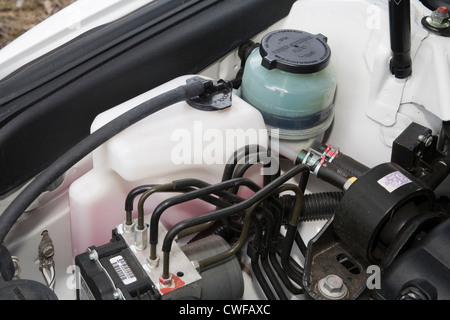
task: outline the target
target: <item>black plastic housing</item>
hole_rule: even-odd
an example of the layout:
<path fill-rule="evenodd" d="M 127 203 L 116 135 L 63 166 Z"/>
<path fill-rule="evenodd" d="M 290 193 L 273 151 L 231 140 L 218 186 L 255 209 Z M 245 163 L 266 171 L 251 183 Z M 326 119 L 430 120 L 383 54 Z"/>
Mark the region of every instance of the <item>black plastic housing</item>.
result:
<path fill-rule="evenodd" d="M 120 234 L 113 232 L 113 239 L 108 243 L 98 247 L 89 247 L 97 252 L 100 264 L 96 261 L 90 259 L 88 252 L 80 254 L 75 257 L 75 264 L 79 268 L 80 276 L 80 284 L 77 290 L 77 300 L 113 300 L 118 298 L 113 296 L 115 289 L 119 289 L 123 295 L 121 299 L 128 300 L 157 300 L 160 296 L 153 283 L 145 272 Z M 118 264 L 115 260 L 120 260 L 120 267 Z"/>

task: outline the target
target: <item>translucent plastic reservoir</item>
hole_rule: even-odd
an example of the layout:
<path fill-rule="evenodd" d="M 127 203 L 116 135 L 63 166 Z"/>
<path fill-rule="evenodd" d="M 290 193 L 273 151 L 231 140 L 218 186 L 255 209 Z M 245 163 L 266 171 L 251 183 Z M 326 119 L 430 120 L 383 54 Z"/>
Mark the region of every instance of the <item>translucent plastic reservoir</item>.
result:
<path fill-rule="evenodd" d="M 268 137 L 263 118 L 256 109 L 237 96 L 233 95 L 231 107 L 217 111 L 203 111 L 195 109 L 185 102 L 177 103 L 146 118 L 126 129 L 95 150 L 93 154 L 93 168 L 71 185 L 69 192 L 73 251 L 74 255 L 84 252 L 88 246 L 103 244 L 109 242 L 112 230 L 126 219 L 124 205 L 128 193 L 137 186 L 169 183 L 175 180 L 192 178 L 199 179 L 211 184 L 220 182 L 227 162 L 236 150 L 243 147 L 250 141 L 261 145 L 267 148 Z M 191 76 L 182 76 L 107 111 L 97 116 L 92 126 L 92 132 L 137 105 L 158 95 L 184 84 Z M 213 211 L 215 207 L 199 199 L 169 208 L 161 217 L 161 221 L 167 229 L 182 220 Z M 154 193 L 145 203 L 144 214 L 151 214 L 156 206 L 176 193 Z M 140 197 L 136 197 L 132 216 L 137 216 L 137 203 Z"/>
<path fill-rule="evenodd" d="M 260 111 L 269 129 L 279 129 L 279 136 L 283 139 L 307 139 L 323 133 L 332 123 L 334 115 L 334 98 L 337 86 L 336 78 L 332 68 L 329 64 L 330 50 L 326 43 L 326 38 L 321 35 L 312 35 L 305 32 L 294 30 L 278 30 L 264 37 L 259 49 L 254 49 L 247 59 L 240 90 L 241 97 Z"/>

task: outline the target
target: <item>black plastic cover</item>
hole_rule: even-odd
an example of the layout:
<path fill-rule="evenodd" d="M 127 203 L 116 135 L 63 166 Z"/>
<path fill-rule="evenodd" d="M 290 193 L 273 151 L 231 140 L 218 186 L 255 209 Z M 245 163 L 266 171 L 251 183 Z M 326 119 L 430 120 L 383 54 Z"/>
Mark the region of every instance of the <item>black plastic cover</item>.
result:
<path fill-rule="evenodd" d="M 262 57 L 262 66 L 270 70 L 274 68 L 291 73 L 302 74 L 314 73 L 322 70 L 328 66 L 330 60 L 331 50 L 327 43 L 327 38 L 320 34 L 314 35 L 303 31 L 290 29 L 281 29 L 269 33 L 262 39 L 260 47 L 260 53 Z"/>
<path fill-rule="evenodd" d="M 80 254 L 75 257 L 75 264 L 79 267 L 80 273 L 80 288 L 77 289 L 77 300 L 115 300 L 114 294 L 115 288 L 121 291 L 124 300 L 155 300 L 159 298 L 159 294 L 153 283 L 144 270 L 120 234 L 113 232 L 112 240 L 108 243 L 98 247 L 90 247 L 91 250 L 95 250 L 98 255 L 98 262 L 89 258 L 89 253 L 87 252 Z"/>

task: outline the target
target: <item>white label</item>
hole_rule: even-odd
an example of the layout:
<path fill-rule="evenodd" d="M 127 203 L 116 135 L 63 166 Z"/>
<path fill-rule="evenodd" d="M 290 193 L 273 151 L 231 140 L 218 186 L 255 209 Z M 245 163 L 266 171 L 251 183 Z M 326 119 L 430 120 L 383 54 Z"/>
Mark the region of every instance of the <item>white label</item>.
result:
<path fill-rule="evenodd" d="M 124 284 L 126 285 L 131 283 L 137 281 L 137 280 L 130 268 L 122 256 L 119 255 L 110 259 L 110 261 L 115 270 Z"/>
<path fill-rule="evenodd" d="M 377 181 L 380 185 L 384 187 L 387 191 L 391 193 L 392 192 L 398 188 L 406 184 L 411 182 L 411 180 L 405 176 L 405 175 L 398 171 L 395 171 L 385 176 Z"/>

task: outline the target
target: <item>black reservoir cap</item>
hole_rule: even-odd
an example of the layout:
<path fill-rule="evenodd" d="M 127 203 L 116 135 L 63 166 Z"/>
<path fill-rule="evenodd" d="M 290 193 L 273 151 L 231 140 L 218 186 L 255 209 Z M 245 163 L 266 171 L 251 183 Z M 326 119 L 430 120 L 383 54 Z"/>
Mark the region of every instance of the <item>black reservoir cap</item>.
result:
<path fill-rule="evenodd" d="M 330 60 L 331 50 L 327 43 L 327 38 L 321 34 L 314 35 L 303 31 L 292 29 L 281 29 L 269 33 L 262 39 L 260 47 L 260 52 L 262 59 L 262 66 L 270 70 L 274 68 L 291 73 L 302 74 L 314 73 L 322 70 L 328 66 Z"/>

